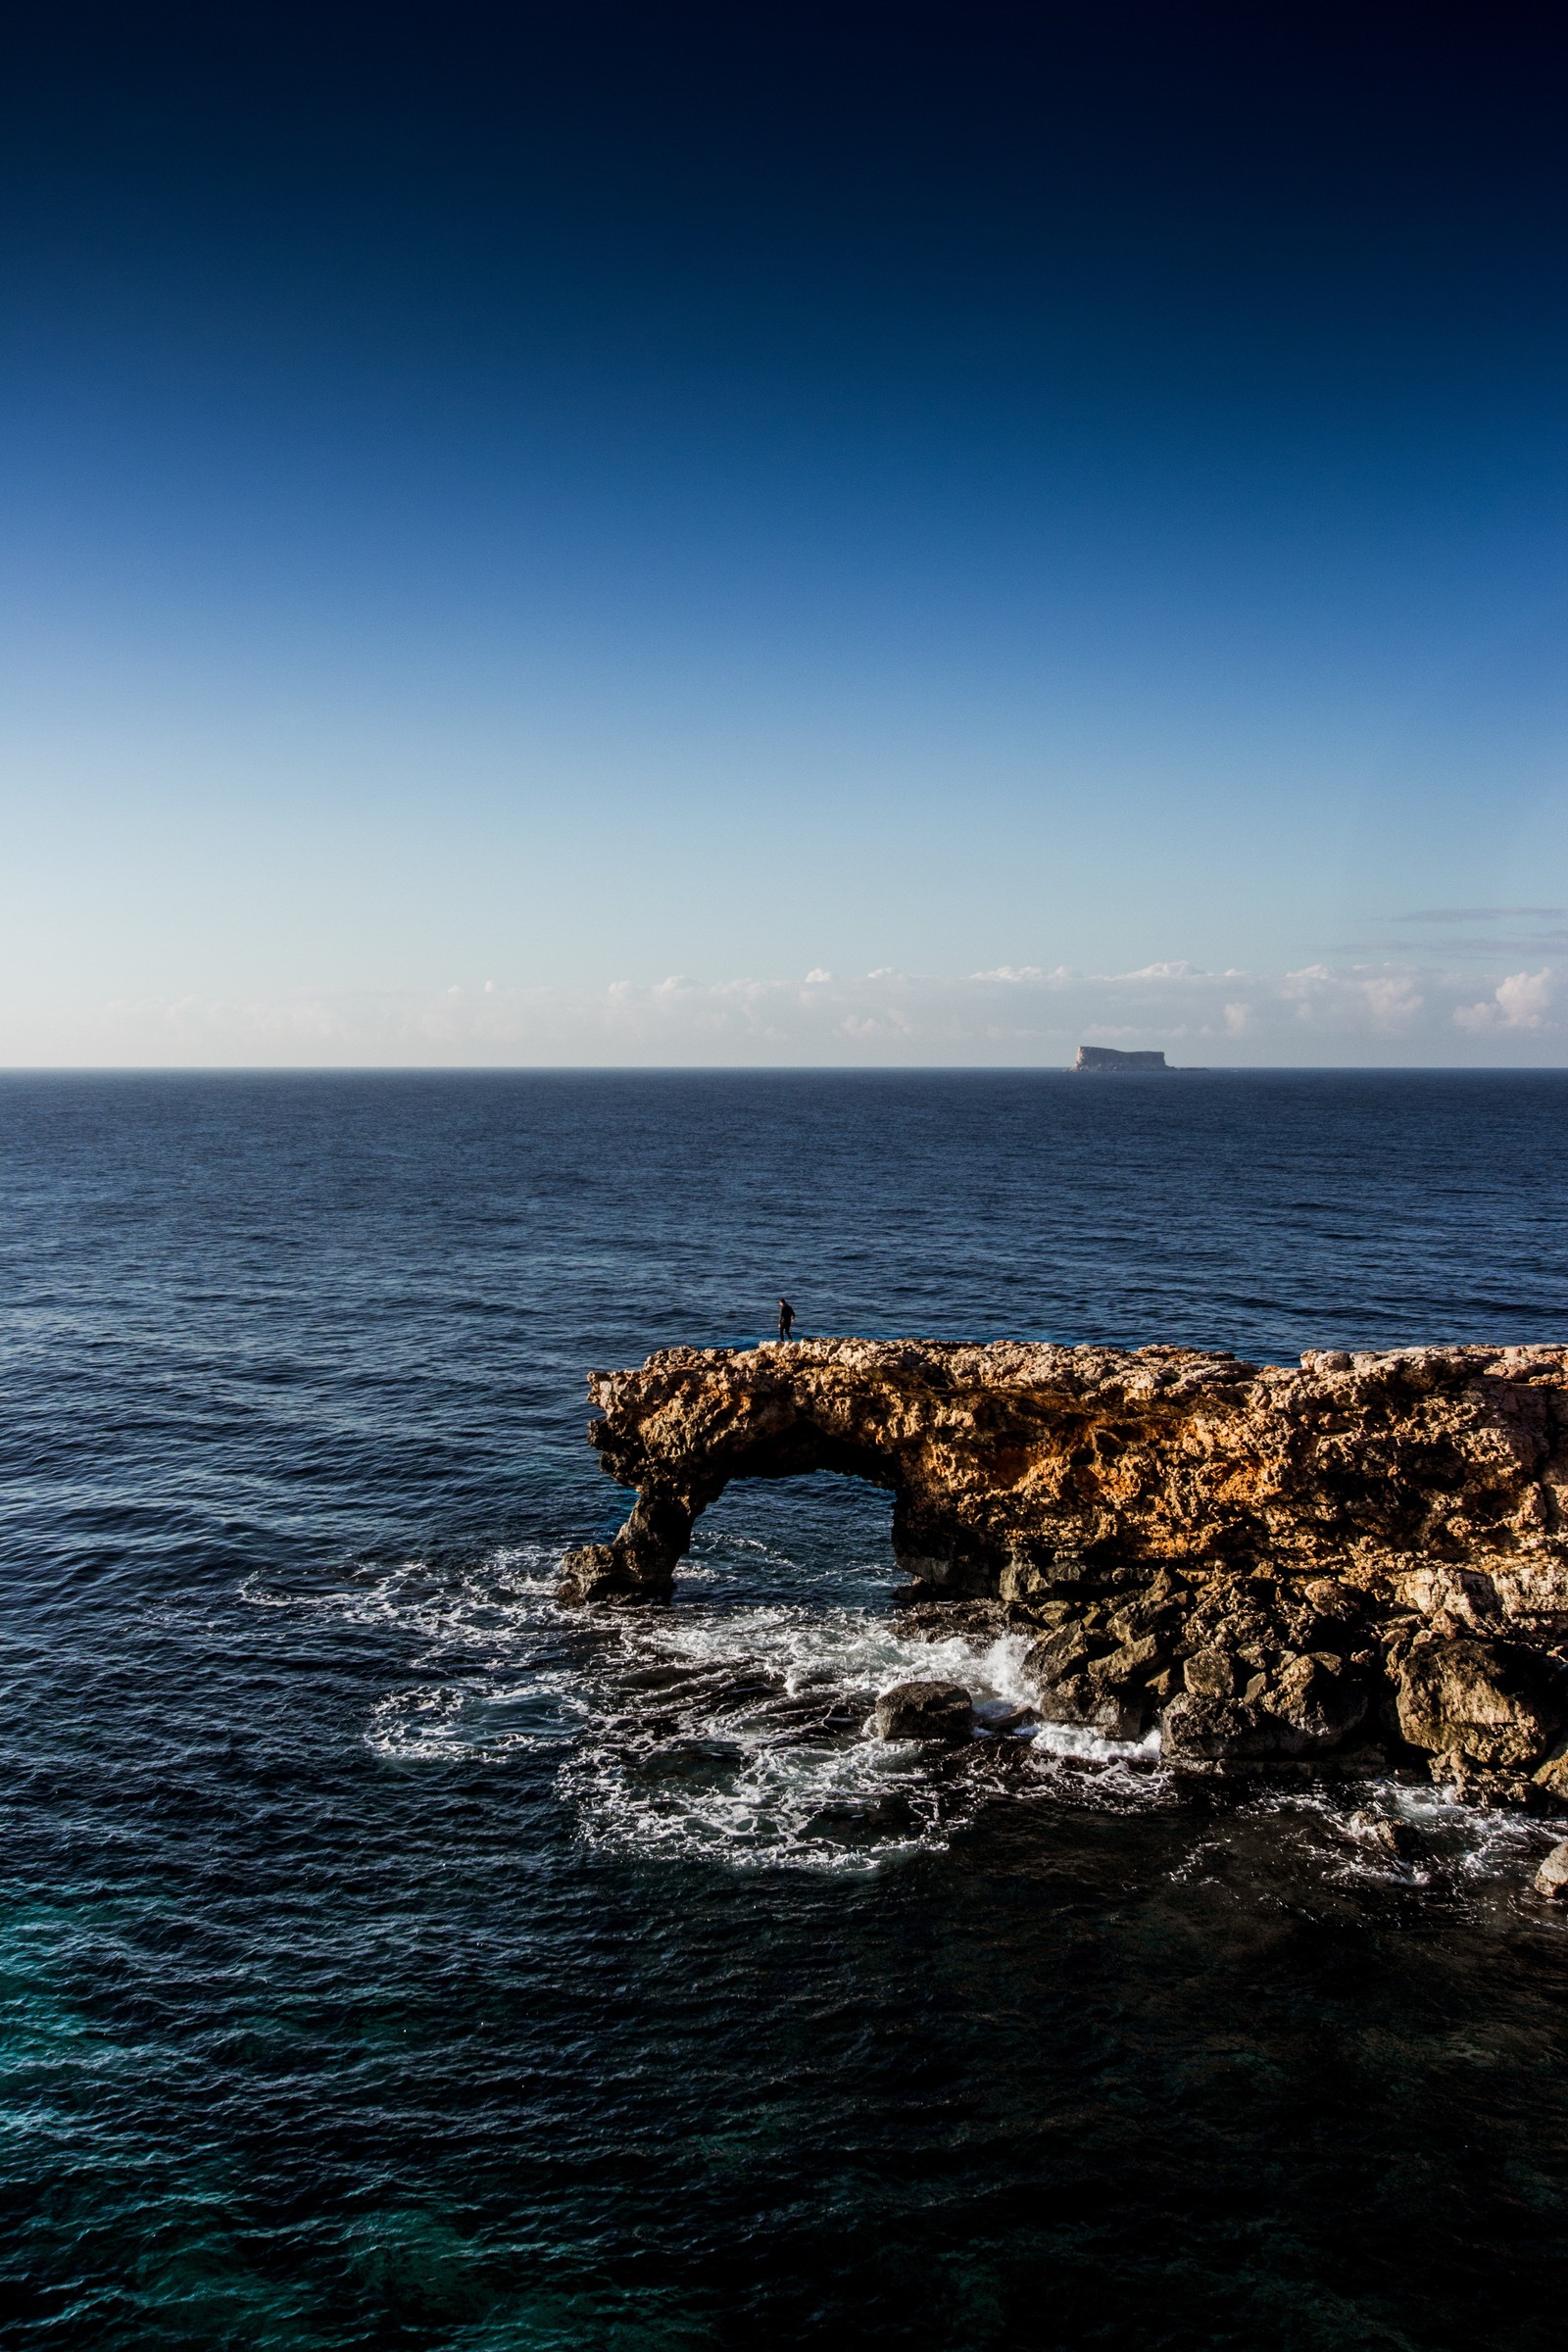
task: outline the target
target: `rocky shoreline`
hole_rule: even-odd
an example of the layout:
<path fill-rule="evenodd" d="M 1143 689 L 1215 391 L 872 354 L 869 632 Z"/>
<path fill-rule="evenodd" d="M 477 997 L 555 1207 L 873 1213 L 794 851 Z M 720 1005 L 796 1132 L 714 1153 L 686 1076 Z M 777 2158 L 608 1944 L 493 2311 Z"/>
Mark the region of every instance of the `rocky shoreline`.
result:
<path fill-rule="evenodd" d="M 1195 1773 L 1415 1769 L 1472 1800 L 1560 1811 L 1568 1796 L 1568 1348 L 1469 1346 L 1304 1355 L 1298 1367 L 1257 1366 L 1209 1350 L 818 1340 L 739 1350 L 662 1349 L 638 1370 L 590 1374 L 591 1438 L 609 1474 L 638 1497 L 618 1535 L 565 1555 L 561 1598 L 574 1604 L 664 1599 L 698 1515 L 735 1479 L 837 1469 L 892 1492 L 894 1553 L 912 1580 L 905 1614 L 937 1628 L 977 1619 L 1030 1638 L 1024 1665 L 1041 1718 L 1131 1741 L 1157 1728 L 1164 1761 Z"/>

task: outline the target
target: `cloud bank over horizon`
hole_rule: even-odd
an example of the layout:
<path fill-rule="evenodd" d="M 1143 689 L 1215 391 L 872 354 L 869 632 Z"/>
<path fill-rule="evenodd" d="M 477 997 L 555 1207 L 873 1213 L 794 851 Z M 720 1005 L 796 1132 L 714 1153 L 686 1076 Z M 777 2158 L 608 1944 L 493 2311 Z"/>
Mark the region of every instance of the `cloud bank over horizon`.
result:
<path fill-rule="evenodd" d="M 0 1065 L 16 1067 L 266 1067 L 1064 1066 L 1081 1044 L 1162 1049 L 1175 1066 L 1557 1066 L 1568 1062 L 1568 976 L 1551 967 L 1497 975 L 1425 967 L 1313 965 L 1275 975 L 1160 963 L 1115 974 L 1013 966 L 945 978 L 884 970 L 840 976 L 818 967 L 798 981 L 699 981 L 674 974 L 656 984 L 615 983 L 599 990 L 452 985 L 436 991 L 307 991 L 251 1000 L 182 998 L 0 1007 Z"/>

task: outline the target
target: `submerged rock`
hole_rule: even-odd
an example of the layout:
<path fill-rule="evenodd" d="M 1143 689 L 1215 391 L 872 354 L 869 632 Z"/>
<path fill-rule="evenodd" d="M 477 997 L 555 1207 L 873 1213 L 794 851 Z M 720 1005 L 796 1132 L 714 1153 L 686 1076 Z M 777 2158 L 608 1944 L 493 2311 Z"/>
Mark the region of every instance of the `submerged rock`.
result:
<path fill-rule="evenodd" d="M 884 1740 L 913 1740 L 956 1744 L 971 1739 L 975 1725 L 972 1697 L 963 1686 L 948 1682 L 911 1680 L 894 1687 L 877 1698 L 875 1716 L 878 1733 Z"/>
<path fill-rule="evenodd" d="M 1407 1822 L 1361 1810 L 1350 1816 L 1349 1828 L 1357 1838 L 1396 1859 L 1411 1862 L 1420 1858 L 1424 1851 L 1423 1842 L 1417 1831 Z"/>
<path fill-rule="evenodd" d="M 1467 1347 L 1307 1353 L 1298 1368 L 1249 1365 L 1222 1351 L 826 1340 L 736 1349 L 663 1349 L 637 1371 L 590 1376 L 598 1416 L 589 1433 L 608 1472 L 637 1497 L 614 1541 L 575 1549 L 564 1561 L 563 1601 L 618 1603 L 666 1597 L 696 1518 L 735 1479 L 837 1469 L 891 1493 L 895 1556 L 914 1581 L 904 1622 L 930 1632 L 960 1617 L 1032 1636 L 1024 1669 L 1045 1718 L 1130 1740 L 1157 1722 L 1170 1759 L 1201 1768 L 1308 1765 L 1348 1747 L 1429 1757 L 1433 1775 L 1495 1801 L 1568 1804 L 1568 1348 Z"/>

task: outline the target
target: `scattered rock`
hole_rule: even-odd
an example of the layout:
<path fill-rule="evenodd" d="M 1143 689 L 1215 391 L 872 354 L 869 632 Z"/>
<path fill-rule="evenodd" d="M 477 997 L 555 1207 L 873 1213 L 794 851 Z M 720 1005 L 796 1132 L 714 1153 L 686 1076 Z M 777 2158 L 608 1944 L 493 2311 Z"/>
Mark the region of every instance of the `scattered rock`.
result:
<path fill-rule="evenodd" d="M 1050 1598 L 1057 1583 L 1054 1564 L 1042 1564 L 1027 1557 L 1014 1554 L 1006 1559 L 1000 1570 L 998 1590 L 1002 1600 L 1025 1604 Z"/>
<path fill-rule="evenodd" d="M 914 1821 L 907 1799 L 896 1792 L 875 1797 L 845 1797 L 822 1807 L 807 1821 L 805 1835 L 808 1838 L 819 1837 L 847 1844 L 869 1843 L 907 1831 Z"/>
<path fill-rule="evenodd" d="M 1366 1686 L 1335 1657 L 1276 1652 L 1250 1675 L 1245 1651 L 1236 1656 L 1209 1646 L 1187 1660 L 1187 1690 L 1167 1703 L 1162 1716 L 1163 1746 L 1174 1761 L 1187 1757 L 1207 1761 L 1296 1759 L 1331 1751 L 1361 1724 L 1369 1706 Z"/>
<path fill-rule="evenodd" d="M 877 1698 L 875 1714 L 878 1733 L 884 1740 L 913 1740 L 956 1744 L 972 1738 L 975 1709 L 966 1688 L 956 1683 L 913 1680 L 895 1686 Z"/>
<path fill-rule="evenodd" d="M 1158 1671 L 1164 1662 L 1166 1653 L 1164 1645 L 1155 1636 L 1149 1636 L 1125 1641 L 1093 1670 L 1102 1679 L 1120 1686 L 1140 1682 L 1148 1675 Z"/>
<path fill-rule="evenodd" d="M 1025 1653 L 1021 1671 L 1039 1689 L 1038 1710 L 1043 1721 L 1076 1725 L 1110 1740 L 1133 1740 L 1142 1737 L 1152 1712 L 1145 1678 L 1163 1653 L 1155 1642 L 1123 1643 L 1109 1650 L 1104 1645 L 1102 1617 L 1088 1611 L 1082 1616 L 1056 1626 Z"/>
<path fill-rule="evenodd" d="M 1553 1846 L 1536 1873 L 1534 1883 L 1536 1890 L 1547 1899 L 1568 1902 L 1568 1838 Z"/>
<path fill-rule="evenodd" d="M 1370 1695 L 1363 1680 L 1331 1653 L 1283 1656 L 1274 1671 L 1265 1695 L 1269 1711 L 1288 1728 L 1291 1743 L 1286 1752 L 1300 1754 L 1328 1751 L 1339 1747 L 1348 1735 L 1359 1728 L 1367 1713 Z"/>
<path fill-rule="evenodd" d="M 939 1642 L 959 1639 L 980 1646 L 988 1644 L 1009 1630 L 1009 1611 L 996 1601 L 968 1599 L 957 1600 L 922 1598 L 903 1601 L 895 1610 L 895 1623 L 903 1636 Z"/>
<path fill-rule="evenodd" d="M 1281 1753 L 1277 1727 L 1258 1706 L 1233 1698 L 1201 1696 L 1185 1693 L 1177 1696 L 1165 1709 L 1161 1719 L 1162 1751 L 1170 1761 L 1243 1761 L 1271 1758 Z"/>

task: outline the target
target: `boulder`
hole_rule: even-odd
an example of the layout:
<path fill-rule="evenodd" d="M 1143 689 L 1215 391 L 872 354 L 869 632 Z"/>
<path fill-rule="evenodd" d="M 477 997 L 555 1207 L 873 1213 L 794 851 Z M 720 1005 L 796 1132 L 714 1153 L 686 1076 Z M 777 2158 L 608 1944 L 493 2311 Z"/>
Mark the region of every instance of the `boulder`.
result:
<path fill-rule="evenodd" d="M 1521 1645 L 1498 1641 L 1422 1637 L 1407 1651 L 1397 1687 L 1396 1703 L 1400 1734 L 1414 1746 L 1492 1769 L 1529 1770 L 1539 1763 L 1552 1743 L 1565 1712 L 1562 1680 L 1547 1658 Z"/>
<path fill-rule="evenodd" d="M 594 1603 L 638 1601 L 645 1597 L 640 1582 L 620 1551 L 611 1544 L 595 1544 L 568 1550 L 563 1560 L 560 1598 L 564 1605 L 578 1606 Z"/>
<path fill-rule="evenodd" d="M 1236 1696 L 1246 1677 L 1240 1677 L 1233 1657 L 1222 1648 L 1211 1646 L 1200 1649 L 1186 1660 L 1184 1672 L 1186 1690 L 1197 1698 L 1223 1700 Z"/>
<path fill-rule="evenodd" d="M 1069 1674 L 1054 1684 L 1041 1686 L 1037 1709 L 1043 1722 L 1076 1725 L 1109 1740 L 1133 1740 L 1142 1737 L 1150 1719 L 1150 1705 L 1142 1688 L 1116 1685 L 1089 1671 Z"/>
<path fill-rule="evenodd" d="M 1138 1683 L 1160 1670 L 1166 1661 L 1167 1646 L 1153 1634 L 1126 1640 L 1103 1660 L 1094 1662 L 1090 1670 L 1101 1679 L 1119 1685 Z"/>
<path fill-rule="evenodd" d="M 1330 1652 L 1283 1656 L 1271 1672 L 1264 1702 L 1270 1712 L 1287 1730 L 1290 1743 L 1284 1752 L 1299 1755 L 1332 1750 L 1362 1724 L 1369 1707 L 1369 1691 L 1363 1680 Z"/>
<path fill-rule="evenodd" d="M 1536 1873 L 1534 1883 L 1536 1890 L 1549 1900 L 1568 1901 L 1568 1839 L 1564 1839 L 1552 1848 Z"/>
<path fill-rule="evenodd" d="M 1069 1620 L 1056 1626 L 1029 1646 L 1022 1659 L 1020 1670 L 1026 1679 L 1041 1689 L 1051 1688 L 1081 1670 L 1090 1653 L 1091 1642 L 1080 1621 Z"/>
<path fill-rule="evenodd" d="M 1162 1751 L 1173 1762 L 1244 1761 L 1279 1755 L 1278 1728 L 1257 1705 L 1243 1700 L 1185 1692 L 1177 1695 L 1165 1708 L 1161 1717 Z"/>
<path fill-rule="evenodd" d="M 1039 1562 L 1022 1553 L 1014 1553 L 1005 1560 L 1000 1572 L 998 1588 L 1000 1597 L 1008 1603 L 1029 1604 L 1050 1600 L 1058 1581 L 1053 1567 Z"/>
<path fill-rule="evenodd" d="M 973 1737 L 974 1711 L 971 1696 L 963 1686 L 949 1682 L 913 1680 L 897 1685 L 877 1697 L 875 1716 L 879 1736 L 886 1740 L 914 1740 L 957 1744 Z"/>
<path fill-rule="evenodd" d="M 1532 1775 L 1533 1784 L 1560 1803 L 1568 1803 L 1568 1740 L 1561 1740 Z"/>

